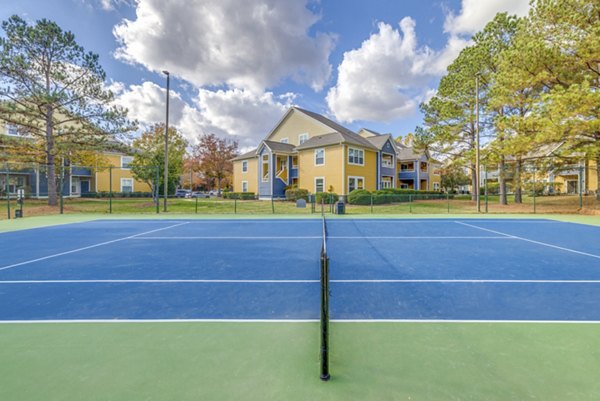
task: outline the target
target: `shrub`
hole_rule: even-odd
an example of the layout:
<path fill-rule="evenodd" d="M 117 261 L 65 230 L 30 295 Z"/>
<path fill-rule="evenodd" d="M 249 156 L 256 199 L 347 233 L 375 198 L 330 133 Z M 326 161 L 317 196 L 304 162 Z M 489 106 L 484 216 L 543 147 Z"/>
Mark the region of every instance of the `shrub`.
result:
<path fill-rule="evenodd" d="M 347 199 L 349 204 L 362 205 L 370 205 L 371 203 L 371 196 L 372 196 L 371 192 L 370 192 L 366 190 L 356 189 L 357 190 L 353 190 L 348 196 Z"/>
<path fill-rule="evenodd" d="M 307 201 L 309 200 L 309 191 L 305 189 L 295 188 L 296 187 L 293 187 L 286 189 L 285 194 L 286 200 L 291 201 L 296 201 L 299 199 L 303 199 Z"/>
<path fill-rule="evenodd" d="M 315 200 L 317 204 L 326 203 L 324 204 L 329 204 L 334 203 L 338 201 L 339 197 L 336 193 L 330 192 L 320 192 L 315 195 Z"/>
<path fill-rule="evenodd" d="M 255 193 L 251 192 L 223 192 L 222 195 L 224 199 L 229 199 L 248 200 L 253 200 L 256 198 Z"/>

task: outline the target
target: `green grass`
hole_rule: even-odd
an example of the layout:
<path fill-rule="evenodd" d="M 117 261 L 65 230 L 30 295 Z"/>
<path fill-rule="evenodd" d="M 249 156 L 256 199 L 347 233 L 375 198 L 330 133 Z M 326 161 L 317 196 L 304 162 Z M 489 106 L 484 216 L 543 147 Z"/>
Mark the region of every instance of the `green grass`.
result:
<path fill-rule="evenodd" d="M 318 325 L 314 323 L 74 323 L 70 324 L 2 324 L 0 330 L 0 400 L 110 400 L 114 401 L 159 400 L 401 400 L 545 400 L 600 400 L 600 382 L 596 379 L 600 366 L 600 326 L 583 324 L 371 323 L 332 323 L 331 381 L 326 383 L 319 381 L 318 346 Z"/>

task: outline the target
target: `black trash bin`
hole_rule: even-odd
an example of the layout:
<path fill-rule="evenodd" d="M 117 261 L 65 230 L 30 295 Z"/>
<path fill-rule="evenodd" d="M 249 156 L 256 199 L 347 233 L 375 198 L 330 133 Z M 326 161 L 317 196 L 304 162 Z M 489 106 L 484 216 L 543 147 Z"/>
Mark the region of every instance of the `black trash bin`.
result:
<path fill-rule="evenodd" d="M 15 218 L 22 218 L 23 216 L 22 210 L 20 209 L 16 209 L 15 212 Z"/>
<path fill-rule="evenodd" d="M 336 202 L 334 210 L 335 215 L 336 214 L 345 214 L 345 204 L 344 202 L 340 200 L 341 201 Z"/>

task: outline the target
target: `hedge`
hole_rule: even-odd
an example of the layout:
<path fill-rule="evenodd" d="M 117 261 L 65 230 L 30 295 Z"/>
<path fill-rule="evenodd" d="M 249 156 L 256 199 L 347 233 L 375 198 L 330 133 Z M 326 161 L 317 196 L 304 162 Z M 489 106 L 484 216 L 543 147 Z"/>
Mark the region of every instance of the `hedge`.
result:
<path fill-rule="evenodd" d="M 326 203 L 324 204 L 329 204 L 337 202 L 339 198 L 338 194 L 331 192 L 320 192 L 315 194 L 315 200 L 317 204 Z"/>
<path fill-rule="evenodd" d="M 290 188 L 285 191 L 285 194 L 286 200 L 291 201 L 296 201 L 299 199 L 303 199 L 306 201 L 310 200 L 309 199 L 309 191 L 305 189 L 294 188 Z"/>
<path fill-rule="evenodd" d="M 255 193 L 253 192 L 223 192 L 222 195 L 224 199 L 229 199 L 248 200 L 252 200 L 256 199 Z"/>
<path fill-rule="evenodd" d="M 112 195 L 113 198 L 152 198 L 153 194 L 150 192 L 113 192 Z M 111 193 L 107 191 L 102 191 L 98 192 L 90 192 L 81 194 L 81 198 L 107 198 L 111 196 Z"/>
<path fill-rule="evenodd" d="M 400 189 L 385 189 L 371 192 L 366 190 L 353 190 L 348 196 L 348 203 L 356 205 L 368 205 L 372 204 L 376 205 L 383 204 L 409 202 L 413 200 L 445 199 L 445 195 L 437 191 L 424 191 Z"/>

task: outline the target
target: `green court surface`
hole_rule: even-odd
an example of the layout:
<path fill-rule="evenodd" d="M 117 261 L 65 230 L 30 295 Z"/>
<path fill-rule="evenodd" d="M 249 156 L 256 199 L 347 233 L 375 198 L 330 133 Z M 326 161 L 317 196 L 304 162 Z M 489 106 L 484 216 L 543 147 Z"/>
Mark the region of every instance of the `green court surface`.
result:
<path fill-rule="evenodd" d="M 318 324 L 314 323 L 70 323 L 66 324 L 0 324 L 0 400 L 124 400 L 391 400 L 579 400 L 600 400 L 600 382 L 597 377 L 600 366 L 600 326 L 595 324 L 427 323 L 332 323 L 331 382 L 321 382 L 318 378 Z"/>

